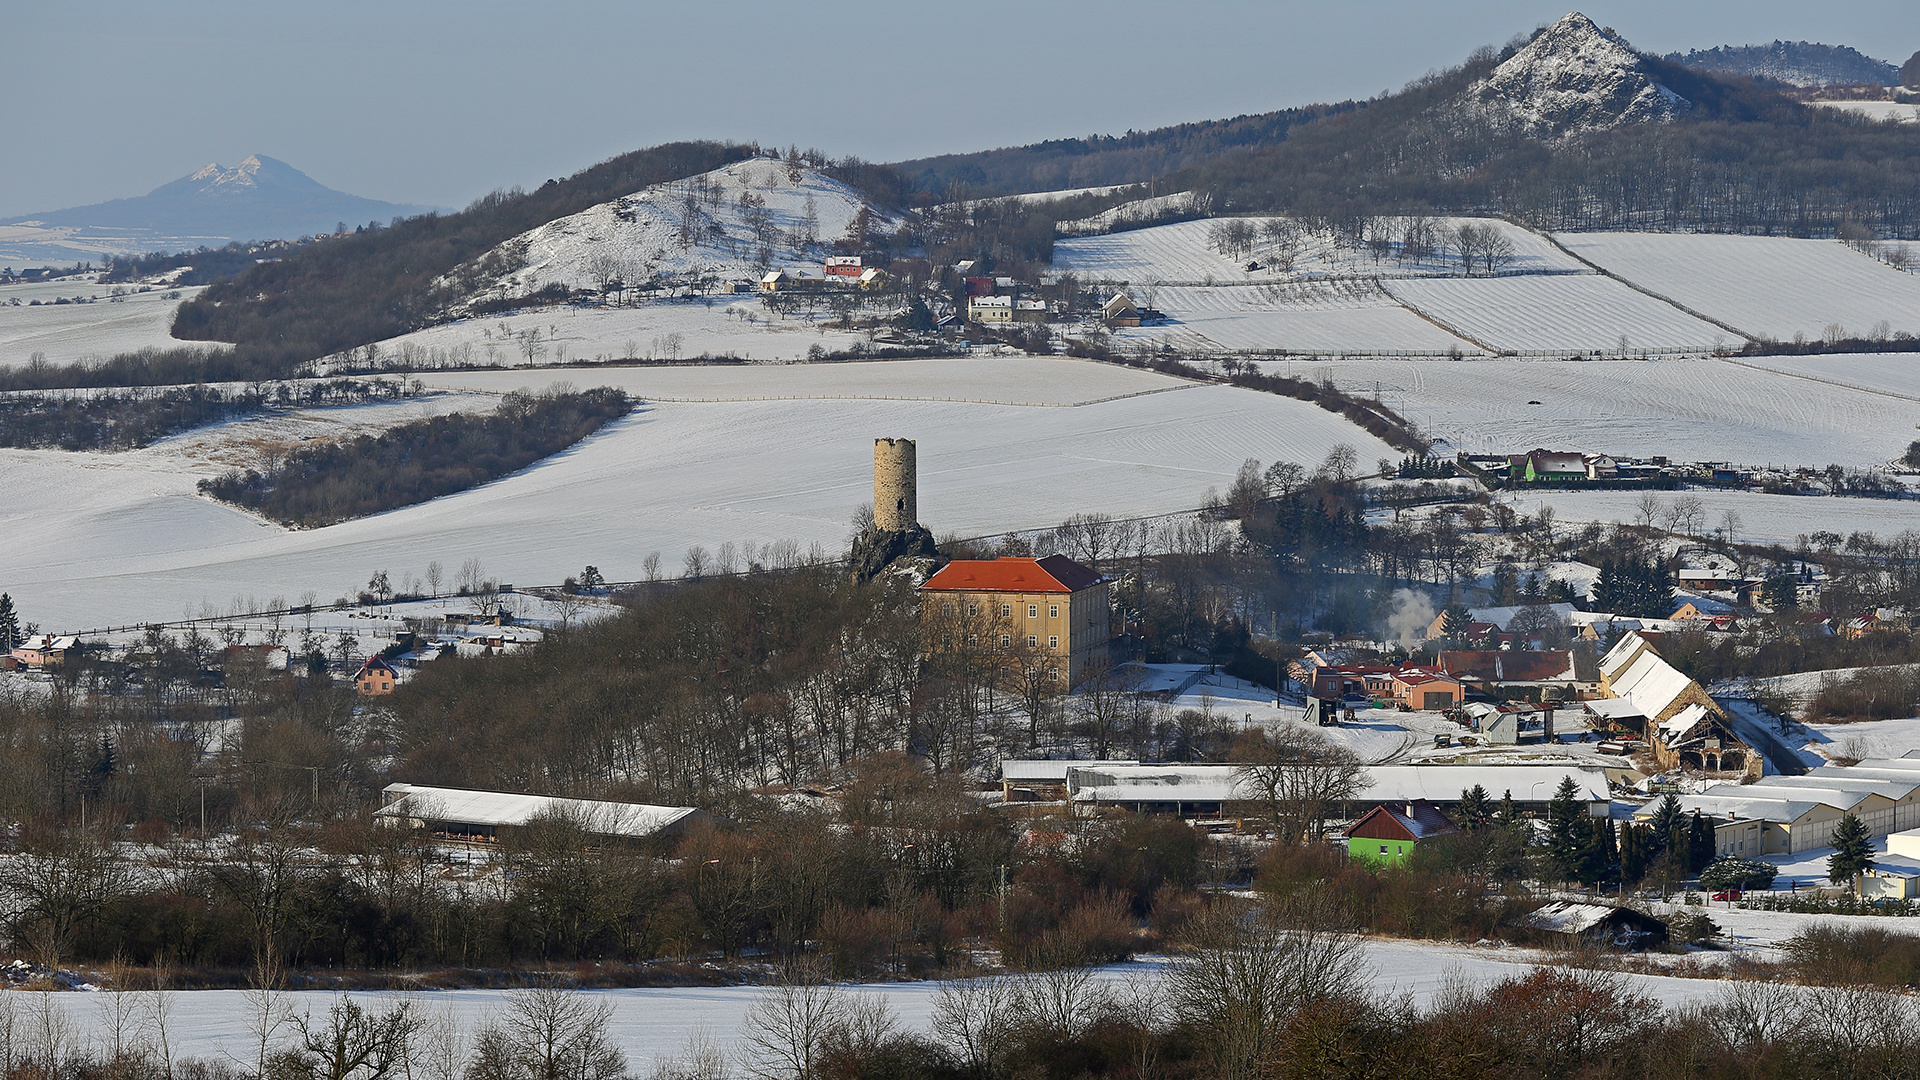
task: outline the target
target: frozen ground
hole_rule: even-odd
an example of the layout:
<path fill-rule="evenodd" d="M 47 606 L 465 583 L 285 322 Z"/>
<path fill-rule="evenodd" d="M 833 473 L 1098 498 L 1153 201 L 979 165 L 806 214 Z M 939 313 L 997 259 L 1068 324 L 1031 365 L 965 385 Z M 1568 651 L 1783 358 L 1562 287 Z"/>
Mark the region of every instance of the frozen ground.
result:
<path fill-rule="evenodd" d="M 785 317 L 770 314 L 755 295 L 655 300 L 630 307 L 590 308 L 563 306 L 518 312 L 504 317 L 455 320 L 380 342 L 380 351 L 391 359 L 410 359 L 425 367 L 439 364 L 521 366 L 529 364 L 518 336 L 539 330 L 535 364 L 563 363 L 570 360 L 677 359 L 704 355 L 790 361 L 803 359 L 814 346 L 834 352 L 868 340 L 864 333 L 830 329 L 824 312 L 811 322 L 803 312 Z"/>
<path fill-rule="evenodd" d="M 1741 358 L 1738 363 L 1780 372 L 1810 382 L 1824 382 L 1920 403 L 1920 358 L 1910 352 L 1898 353 L 1838 354 L 1803 356 L 1758 356 Z"/>
<path fill-rule="evenodd" d="M 735 1037 L 750 1006 L 768 992 L 760 986 L 701 988 L 645 988 L 591 991 L 590 995 L 613 1005 L 611 1035 L 639 1074 L 646 1075 L 654 1062 L 677 1058 L 694 1032 L 703 1032 L 731 1053 L 736 1052 Z M 1392 940 L 1366 940 L 1364 947 L 1374 991 L 1385 996 L 1409 995 L 1415 1005 L 1425 1005 L 1452 980 L 1481 985 L 1521 974 L 1546 957 L 1536 950 Z M 170 1033 L 178 1056 L 250 1061 L 247 994 L 242 991 L 181 992 L 171 997 Z M 23 1015 L 45 1005 L 64 1014 L 79 1038 L 105 1039 L 104 994 L 68 993 L 43 996 L 24 991 L 5 991 Z M 448 1013 L 469 1035 L 502 1009 L 506 992 L 494 990 L 423 992 L 405 995 L 430 1015 Z M 846 985 L 848 995 L 881 997 L 906 1028 L 928 1031 L 937 982 Z M 1670 1005 L 1708 1000 L 1722 991 L 1718 981 L 1628 974 L 1628 988 Z M 1166 962 L 1157 957 L 1100 969 L 1099 980 L 1110 985 L 1159 974 Z M 307 992 L 286 995 L 296 1011 L 322 1013 L 336 999 L 331 993 Z M 355 995 L 364 1002 L 383 1002 L 399 995 Z"/>
<path fill-rule="evenodd" d="M 1919 434 L 1914 426 L 1920 415 L 1913 401 L 1874 391 L 1792 377 L 1726 360 L 1665 358 L 1651 361 L 1470 360 L 1461 362 L 1360 359 L 1261 362 L 1262 370 L 1319 380 L 1323 373 L 1344 390 L 1371 394 L 1377 389 L 1386 402 L 1456 451 L 1513 453 L 1539 446 L 1634 456 L 1666 455 L 1678 460 L 1729 460 L 1756 465 L 1877 465 L 1898 457 Z M 1920 359 L 1906 355 L 1881 358 L 1888 373 Z"/>
<path fill-rule="evenodd" d="M 1884 537 L 1920 527 L 1920 501 L 1790 496 L 1701 489 L 1659 494 L 1664 498 L 1693 497 L 1702 502 L 1706 527 L 1718 529 L 1727 510 L 1735 511 L 1741 520 L 1735 536 L 1740 543 L 1776 543 L 1795 548 L 1800 536 L 1825 529 L 1847 535 L 1854 531 L 1871 532 Z M 1554 491 L 1508 493 L 1498 497 L 1510 502 L 1517 511 L 1532 514 L 1542 505 L 1554 507 L 1559 522 L 1633 523 L 1637 516 L 1634 505 L 1643 493 L 1628 491 Z"/>
<path fill-rule="evenodd" d="M 1309 353 L 1400 352 L 1445 355 L 1451 350 L 1474 355 L 1481 351 L 1474 345 L 1407 310 L 1376 285 L 1367 282 L 1345 281 L 1235 286 L 1168 286 L 1155 291 L 1153 303 L 1183 329 L 1201 337 L 1194 347 L 1235 351 L 1284 351 Z M 1116 337 L 1157 339 L 1175 328 L 1159 325 L 1116 331 Z"/>
<path fill-rule="evenodd" d="M 1387 281 L 1384 286 L 1394 297 L 1471 340 L 1501 351 L 1591 351 L 1619 355 L 1632 349 L 1708 348 L 1731 337 L 1725 331 L 1611 279 L 1595 274 L 1555 274 L 1488 278 L 1416 278 Z"/>
<path fill-rule="evenodd" d="M 26 363 L 36 353 L 43 354 L 48 362 L 57 364 L 102 359 L 148 347 L 174 347 L 207 344 L 178 341 L 169 335 L 174 313 L 179 304 L 199 292 L 198 288 L 180 288 L 175 299 L 166 298 L 174 289 L 158 288 L 146 293 L 132 292 L 116 300 L 110 298 L 113 287 L 87 282 L 59 281 L 0 286 L 0 369 Z M 98 297 L 97 301 L 81 304 L 52 304 L 54 298 Z"/>
<path fill-rule="evenodd" d="M 1920 750 L 1920 719 L 1909 718 L 1847 723 L 1816 723 L 1802 725 L 1813 735 L 1807 747 L 1826 758 L 1848 758 L 1852 759 L 1904 757 L 1909 751 Z"/>
<path fill-rule="evenodd" d="M 949 359 L 777 365 L 688 365 L 598 368 L 582 372 L 524 370 L 457 372 L 421 376 L 429 385 L 504 393 L 545 377 L 570 380 L 581 386 L 613 386 L 649 401 L 700 402 L 835 399 L 950 401 L 1036 406 L 1083 405 L 1141 394 L 1195 388 L 1195 383 L 1148 371 L 1097 362 L 1058 358 L 1011 357 L 990 359 Z"/>
<path fill-rule="evenodd" d="M 1317 462 L 1336 444 L 1353 445 L 1363 462 L 1394 455 L 1391 449 L 1339 418 L 1307 403 L 1229 387 L 1188 385 L 1157 394 L 1139 373 L 1060 360 L 980 360 L 823 366 L 828 378 L 870 378 L 891 397 L 923 392 L 929 380 L 995 387 L 1004 400 L 1062 401 L 1062 380 L 1113 378 L 1099 386 L 1072 384 L 1067 399 L 1126 396 L 1073 407 L 827 398 L 649 404 L 572 449 L 499 481 L 442 499 L 317 530 L 288 531 L 194 494 L 194 482 L 210 473 L 207 447 L 181 452 L 192 435 L 121 455 L 0 450 L 8 490 L 0 505 L 0 531 L 9 541 L 8 588 L 24 615 L 55 631 L 179 616 L 239 595 L 349 595 L 383 567 L 393 573 L 478 558 L 499 581 L 550 585 L 592 563 L 611 580 L 637 580 L 643 557 L 657 550 L 672 573 L 689 547 L 789 540 L 841 550 L 855 509 L 871 499 L 872 438 L 899 435 L 919 440 L 920 519 L 937 532 L 973 535 L 1050 527 L 1073 512 L 1104 512 L 1118 517 L 1163 514 L 1198 506 L 1208 488 L 1223 489 L 1245 457 Z M 586 371 L 473 373 L 461 378 L 540 388 L 554 378 L 595 386 Z M 757 370 L 725 368 L 716 378 L 752 380 Z"/>
<path fill-rule="evenodd" d="M 1577 254 L 1645 288 L 1730 325 L 1751 336 L 1790 340 L 1797 334 L 1817 340 L 1835 323 L 1849 335 L 1864 336 L 1884 319 L 1893 331 L 1920 332 L 1920 276 L 1891 268 L 1836 241 L 1750 236 L 1630 233 L 1562 233 L 1558 239 Z"/>
<path fill-rule="evenodd" d="M 1835 109 L 1877 120 L 1893 120 L 1903 122 L 1920 121 L 1920 103 L 1884 101 L 1814 101 L 1809 104 Z"/>
<path fill-rule="evenodd" d="M 1072 271 L 1087 281 L 1200 285 L 1276 281 L 1312 277 L 1395 277 L 1460 274 L 1460 264 L 1450 259 L 1412 262 L 1373 258 L 1370 254 L 1336 246 L 1323 234 L 1310 234 L 1290 271 L 1246 270 L 1248 262 L 1270 263 L 1267 241 L 1259 241 L 1246 258 L 1221 255 L 1209 238 L 1222 218 L 1182 222 L 1104 235 L 1061 239 L 1055 243 L 1054 268 Z M 1446 218 L 1437 220 L 1453 228 L 1470 221 L 1499 229 L 1513 246 L 1513 256 L 1503 273 L 1579 272 L 1587 269 L 1539 235 L 1497 219 Z M 1247 218 L 1257 231 L 1269 219 Z"/>

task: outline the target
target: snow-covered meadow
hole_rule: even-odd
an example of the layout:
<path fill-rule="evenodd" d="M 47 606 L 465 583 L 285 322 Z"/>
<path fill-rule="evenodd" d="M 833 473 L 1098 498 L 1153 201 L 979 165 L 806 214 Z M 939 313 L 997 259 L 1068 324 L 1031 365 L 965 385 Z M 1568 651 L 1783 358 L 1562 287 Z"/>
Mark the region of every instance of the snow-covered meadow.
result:
<path fill-rule="evenodd" d="M 419 574 L 431 560 L 450 567 L 477 557 L 497 580 L 550 585 L 592 563 L 613 580 L 637 580 L 646 554 L 659 551 L 670 573 L 690 546 L 790 541 L 836 551 L 846 542 L 855 508 L 871 499 L 872 438 L 901 435 L 919 440 L 920 519 L 938 533 L 973 535 L 1049 527 L 1076 511 L 1140 517 L 1195 508 L 1209 488 L 1223 489 L 1245 457 L 1317 463 L 1334 444 L 1351 444 L 1365 463 L 1396 453 L 1337 416 L 1292 399 L 1060 358 L 773 367 L 660 369 L 619 375 L 600 371 L 451 373 L 435 382 L 462 389 L 543 388 L 548 382 L 652 384 L 691 401 L 654 401 L 570 450 L 493 483 L 434 501 L 317 530 L 289 531 L 195 494 L 194 482 L 224 468 L 202 431 L 120 455 L 0 450 L 9 489 L 0 504 L 0 533 L 10 540 L 9 590 L 23 613 L 50 629 L 74 630 L 196 613 L 205 602 L 224 609 L 235 596 L 351 595 L 377 570 Z M 274 421 L 223 425 L 232 442 L 277 437 Z M 823 397 L 806 381 L 814 374 L 841 381 L 838 397 Z M 765 397 L 772 379 L 789 379 L 793 397 Z M 983 404 L 949 399 L 969 393 L 1022 404 Z"/>
<path fill-rule="evenodd" d="M 612 1007 L 609 1034 L 641 1076 L 684 1055 L 691 1037 L 699 1034 L 736 1059 L 746 1051 L 736 1038 L 748 1011 L 770 991 L 760 986 L 609 989 L 584 992 Z M 1370 989 L 1386 998 L 1406 997 L 1420 1007 L 1459 982 L 1482 985 L 1526 974 L 1530 966 L 1550 959 L 1541 950 L 1369 938 L 1362 945 Z M 252 1062 L 255 1051 L 253 1020 L 259 1007 L 245 990 L 178 992 L 169 996 L 168 1035 L 176 1060 L 187 1057 Z M 355 995 L 356 1000 L 381 1005 L 406 999 L 430 1018 L 449 1017 L 468 1037 L 504 1010 L 507 990 L 459 990 Z M 110 1030 L 108 993 L 39 994 L 4 990 L 24 1022 L 45 1006 L 67 1021 L 68 1030 L 85 1041 L 105 1041 Z M 852 998 L 880 998 L 905 1029 L 928 1032 L 939 987 L 935 981 L 844 985 L 839 990 Z M 1718 980 L 1655 975 L 1623 974 L 1627 989 L 1671 1005 L 1707 1001 L 1719 995 L 1726 985 Z M 1096 982 L 1111 987 L 1160 975 L 1168 962 L 1162 957 L 1147 957 L 1097 970 Z M 322 1014 L 338 998 L 327 991 L 282 994 L 282 1001 L 299 1015 Z"/>
<path fill-rule="evenodd" d="M 1591 351 L 1616 355 L 1636 349 L 1708 349 L 1732 337 L 1725 331 L 1609 278 L 1594 274 L 1555 274 L 1470 278 L 1411 278 L 1383 282 L 1384 288 L 1398 300 L 1469 339 L 1501 351 Z"/>
<path fill-rule="evenodd" d="M 1852 336 L 1865 336 L 1884 320 L 1892 332 L 1920 333 L 1920 276 L 1896 269 L 1834 241 L 1754 236 L 1632 233 L 1568 233 L 1558 239 L 1578 255 L 1638 285 L 1734 327 L 1749 336 L 1788 340 L 1798 335 L 1819 340 L 1833 324 Z"/>
<path fill-rule="evenodd" d="M 37 353 L 56 364 L 103 359 L 149 347 L 167 348 L 188 345 L 223 348 L 209 343 L 188 343 L 172 338 L 170 332 L 175 309 L 198 292 L 199 288 L 156 288 L 150 292 L 129 292 L 116 299 L 111 297 L 112 288 L 87 281 L 61 281 L 0 286 L 0 369 L 26 363 Z M 55 298 L 98 297 L 90 303 L 53 304 Z"/>
<path fill-rule="evenodd" d="M 1913 400 L 1853 387 L 1792 377 L 1743 361 L 1667 357 L 1653 360 L 1467 360 L 1459 362 L 1377 359 L 1263 361 L 1261 370 L 1314 379 L 1327 377 L 1344 390 L 1379 396 L 1453 451 L 1509 453 L 1545 446 L 1629 456 L 1665 455 L 1678 460 L 1729 460 L 1756 465 L 1877 465 L 1898 457 L 1919 433 L 1920 409 Z M 1869 358 L 1889 374 L 1920 357 L 1890 356 Z M 1803 358 L 1768 358 L 1769 365 L 1799 365 Z M 1834 369 L 1846 361 L 1832 357 Z"/>
<path fill-rule="evenodd" d="M 1181 329 L 1199 337 L 1196 348 L 1238 351 L 1284 350 L 1303 353 L 1404 352 L 1441 356 L 1450 353 L 1479 354 L 1481 350 L 1404 307 L 1373 282 L 1343 281 L 1231 286 L 1169 286 L 1154 290 L 1154 303 L 1170 314 L 1176 326 L 1151 326 L 1117 331 L 1118 340 L 1157 340 Z"/>
<path fill-rule="evenodd" d="M 1741 543 L 1771 543 L 1795 548 L 1801 536 L 1825 529 L 1844 535 L 1857 531 L 1889 536 L 1908 530 L 1920 530 L 1920 501 L 1773 495 L 1736 491 L 1696 490 L 1661 494 L 1661 499 L 1698 498 L 1703 505 L 1705 527 L 1719 530 L 1729 510 L 1740 518 L 1734 537 Z M 1583 491 L 1553 490 L 1502 495 L 1518 511 L 1535 514 L 1542 505 L 1552 507 L 1559 522 L 1633 523 L 1638 517 L 1635 505 L 1643 493 L 1631 491 Z"/>

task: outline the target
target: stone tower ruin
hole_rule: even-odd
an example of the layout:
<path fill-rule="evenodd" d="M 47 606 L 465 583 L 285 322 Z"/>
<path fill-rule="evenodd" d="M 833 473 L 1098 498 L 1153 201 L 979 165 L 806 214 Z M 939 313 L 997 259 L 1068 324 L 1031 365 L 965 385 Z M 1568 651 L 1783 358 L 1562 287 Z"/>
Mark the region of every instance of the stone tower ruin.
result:
<path fill-rule="evenodd" d="M 902 533 L 913 531 L 918 527 L 916 486 L 917 480 L 916 447 L 914 440 L 902 438 L 877 438 L 874 447 L 874 487 L 873 508 L 875 528 L 881 532 Z"/>

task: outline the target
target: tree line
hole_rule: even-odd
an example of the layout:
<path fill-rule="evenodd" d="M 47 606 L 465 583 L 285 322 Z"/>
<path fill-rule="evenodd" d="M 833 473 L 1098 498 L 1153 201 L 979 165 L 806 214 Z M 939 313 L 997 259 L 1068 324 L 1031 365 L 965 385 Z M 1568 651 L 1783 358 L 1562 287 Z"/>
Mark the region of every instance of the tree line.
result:
<path fill-rule="evenodd" d="M 260 513 L 291 527 L 319 527 L 424 501 L 473 487 L 512 473 L 575 444 L 633 409 L 633 403 L 618 389 L 598 388 L 582 392 L 512 393 L 491 413 L 446 415 L 408 422 L 374 435 L 298 448 L 264 471 L 235 469 L 197 484 L 201 492 Z"/>

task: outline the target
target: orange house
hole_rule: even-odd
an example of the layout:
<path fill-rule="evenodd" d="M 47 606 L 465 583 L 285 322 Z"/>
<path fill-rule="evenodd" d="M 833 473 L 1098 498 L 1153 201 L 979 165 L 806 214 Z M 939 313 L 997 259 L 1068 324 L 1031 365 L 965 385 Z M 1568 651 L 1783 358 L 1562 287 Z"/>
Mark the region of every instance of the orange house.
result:
<path fill-rule="evenodd" d="M 1078 683 L 1090 666 L 1105 659 L 1110 638 L 1107 577 L 1057 553 L 1043 558 L 1007 557 L 990 560 L 955 560 L 939 570 L 921 586 L 921 617 L 930 647 L 999 650 L 1011 657 L 1027 652 L 1054 658 L 1057 677 L 1064 677 L 1068 686 Z"/>
<path fill-rule="evenodd" d="M 393 667 L 382 657 L 377 654 L 368 658 L 354 678 L 358 694 L 365 696 L 374 696 L 392 694 L 397 681 L 397 675 Z"/>

